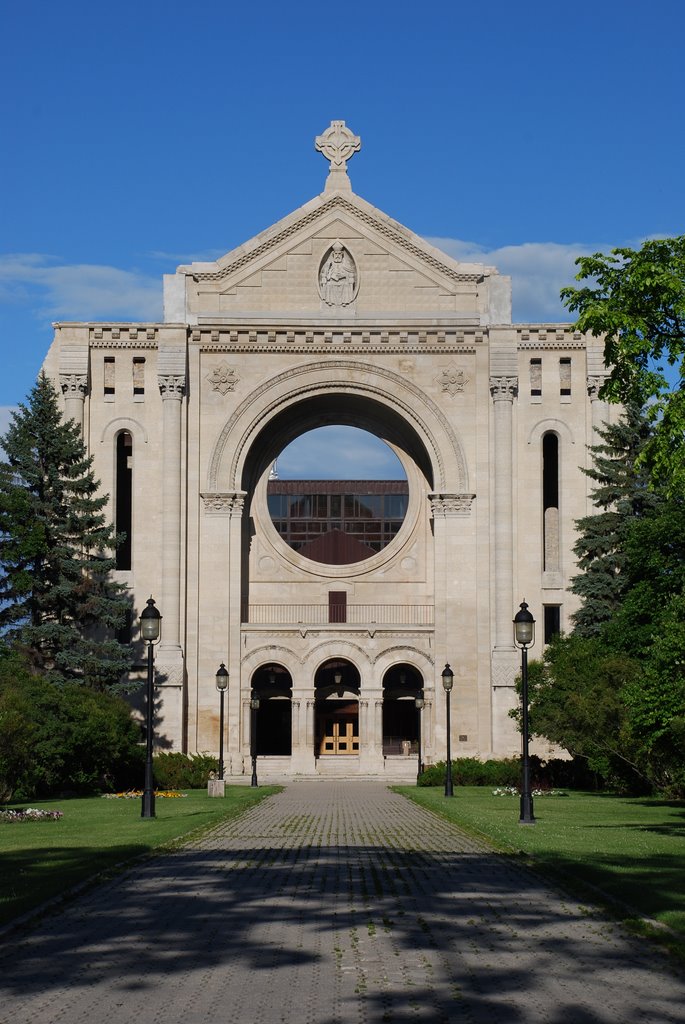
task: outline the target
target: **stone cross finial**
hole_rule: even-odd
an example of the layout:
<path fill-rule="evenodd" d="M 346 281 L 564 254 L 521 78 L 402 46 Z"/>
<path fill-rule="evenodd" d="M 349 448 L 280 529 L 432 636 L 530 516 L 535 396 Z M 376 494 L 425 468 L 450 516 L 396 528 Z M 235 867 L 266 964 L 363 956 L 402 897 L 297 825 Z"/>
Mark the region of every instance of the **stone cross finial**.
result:
<path fill-rule="evenodd" d="M 325 186 L 326 190 L 337 189 L 351 189 L 345 163 L 361 148 L 361 140 L 348 129 L 344 121 L 332 121 L 330 127 L 321 135 L 315 138 L 315 148 L 325 156 L 330 162 L 329 174 Z"/>

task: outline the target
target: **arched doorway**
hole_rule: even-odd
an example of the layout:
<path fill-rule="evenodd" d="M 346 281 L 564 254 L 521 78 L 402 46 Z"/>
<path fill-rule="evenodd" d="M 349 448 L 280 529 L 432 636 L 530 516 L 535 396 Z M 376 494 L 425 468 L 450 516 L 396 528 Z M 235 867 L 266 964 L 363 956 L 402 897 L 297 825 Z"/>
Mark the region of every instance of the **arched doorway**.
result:
<path fill-rule="evenodd" d="M 345 659 L 329 659 L 316 671 L 315 682 L 315 757 L 358 756 L 360 752 L 359 723 L 360 673 L 353 663 Z"/>
<path fill-rule="evenodd" d="M 279 664 L 271 663 L 256 670 L 252 678 L 251 686 L 260 702 L 256 714 L 256 752 L 258 756 L 292 756 L 292 679 L 289 671 Z"/>
<path fill-rule="evenodd" d="M 419 743 L 420 713 L 416 706 L 416 698 L 423 693 L 423 677 L 412 665 L 401 663 L 390 668 L 385 674 L 383 680 L 383 752 L 385 756 L 402 754 L 406 755 L 418 753 Z"/>

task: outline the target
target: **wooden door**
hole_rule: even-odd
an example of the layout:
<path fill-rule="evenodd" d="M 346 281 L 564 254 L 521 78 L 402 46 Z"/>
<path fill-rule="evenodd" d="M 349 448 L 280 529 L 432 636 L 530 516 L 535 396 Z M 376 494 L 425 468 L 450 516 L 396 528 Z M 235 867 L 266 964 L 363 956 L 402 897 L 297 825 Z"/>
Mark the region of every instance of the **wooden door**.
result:
<path fill-rule="evenodd" d="M 358 715 L 354 714 L 347 714 L 343 715 L 324 715 L 323 720 L 323 735 L 320 746 L 320 755 L 350 755 L 359 753 Z"/>

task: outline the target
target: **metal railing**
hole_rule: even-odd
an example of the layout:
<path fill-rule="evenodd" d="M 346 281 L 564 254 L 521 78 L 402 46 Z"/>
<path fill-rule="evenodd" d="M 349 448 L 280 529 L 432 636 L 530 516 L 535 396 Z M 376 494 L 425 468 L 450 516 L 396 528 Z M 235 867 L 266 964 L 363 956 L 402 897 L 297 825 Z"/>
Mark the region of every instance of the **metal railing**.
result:
<path fill-rule="evenodd" d="M 430 626 L 434 624 L 434 605 L 369 604 L 347 605 L 341 607 L 324 604 L 251 604 L 242 608 L 242 623 L 265 625 L 326 625 L 330 624 L 365 625 L 377 624 L 382 625 Z"/>

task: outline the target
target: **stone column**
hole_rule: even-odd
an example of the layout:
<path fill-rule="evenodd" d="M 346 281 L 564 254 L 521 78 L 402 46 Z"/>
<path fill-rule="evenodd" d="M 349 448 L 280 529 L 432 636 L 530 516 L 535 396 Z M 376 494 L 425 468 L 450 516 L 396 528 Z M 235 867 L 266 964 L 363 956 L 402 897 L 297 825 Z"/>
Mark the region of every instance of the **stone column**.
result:
<path fill-rule="evenodd" d="M 314 751 L 315 735 L 315 707 L 316 703 L 314 699 L 309 699 L 306 703 L 306 744 L 309 749 Z M 318 752 L 315 751 L 315 757 Z"/>
<path fill-rule="evenodd" d="M 160 643 L 156 659 L 157 683 L 161 704 L 159 734 L 167 736 L 178 748 L 183 737 L 183 697 L 184 667 L 181 643 L 181 510 L 182 492 L 181 439 L 182 403 L 185 391 L 185 375 L 159 375 L 158 380 L 163 403 L 162 508 L 162 546 L 161 589 L 157 604 L 163 617 Z"/>
<path fill-rule="evenodd" d="M 434 492 L 430 497 L 434 536 L 435 562 L 435 676 L 424 681 L 424 685 L 442 689 L 441 674 L 444 665 L 449 661 L 455 675 L 455 690 L 458 694 L 459 713 L 452 716 L 452 732 L 451 741 L 453 756 L 458 756 L 455 739 L 464 703 L 468 703 L 472 719 L 477 716 L 478 698 L 475 691 L 477 675 L 477 582 L 473 536 L 465 521 L 473 514 L 475 494 L 469 493 Z M 436 717 L 432 723 L 436 736 L 436 746 L 439 757 L 444 758 L 446 749 L 446 719 L 444 702 L 438 702 L 432 710 Z M 482 711 L 489 717 L 489 700 L 485 700 Z M 471 736 L 476 729 L 475 725 L 468 730 Z"/>
<path fill-rule="evenodd" d="M 491 677 L 493 689 L 493 747 L 496 752 L 504 753 L 515 736 L 515 729 L 508 717 L 508 712 L 514 701 L 514 684 L 517 668 L 516 650 L 513 641 L 513 619 L 515 608 L 515 599 L 513 591 L 513 468 L 512 451 L 513 402 L 518 390 L 518 378 L 513 376 L 490 377 L 490 388 L 493 401 L 494 481 L 493 511 L 495 599 L 494 640 Z"/>
<path fill-rule="evenodd" d="M 301 690 L 299 697 L 293 697 L 292 706 L 293 723 L 292 730 L 292 741 L 291 772 L 294 774 L 315 775 L 315 764 L 313 730 L 314 724 L 314 703 L 308 699 L 308 691 Z"/>
<path fill-rule="evenodd" d="M 367 750 L 367 746 L 371 740 L 371 730 L 369 727 L 369 718 L 368 713 L 369 701 L 366 699 L 358 699 L 358 728 L 360 753 Z"/>
<path fill-rule="evenodd" d="M 292 757 L 295 758 L 299 755 L 302 745 L 302 733 L 300 717 L 300 708 L 301 702 L 299 698 L 292 697 L 291 702 L 291 743 Z"/>
<path fill-rule="evenodd" d="M 229 732 L 230 749 L 236 754 L 238 762 L 244 764 L 250 753 L 249 741 L 247 747 L 241 744 L 237 723 L 240 719 L 240 700 L 243 695 L 250 697 L 251 690 L 249 678 L 243 680 L 241 641 L 241 611 L 242 547 L 243 518 L 245 507 L 245 492 L 235 491 L 222 496 L 229 515 L 228 528 L 228 543 L 229 553 L 227 574 L 221 585 L 225 592 L 228 607 L 224 627 L 227 633 L 227 645 L 231 678 L 235 679 L 237 684 L 233 689 L 233 728 Z M 249 732 L 249 702 L 247 708 Z"/>
<path fill-rule="evenodd" d="M 66 420 L 70 419 L 75 422 L 83 437 L 84 415 L 84 403 L 88 388 L 86 374 L 68 374 L 60 373 L 60 385 L 64 396 L 65 406 L 64 415 Z"/>
<path fill-rule="evenodd" d="M 241 692 L 240 607 L 236 607 L 231 584 L 234 576 L 240 577 L 240 530 L 244 501 L 244 492 L 201 492 L 203 513 L 201 517 L 199 571 L 203 584 L 198 599 L 198 650 L 196 703 L 198 719 L 195 731 L 195 750 L 213 749 L 213 737 L 216 733 L 216 693 L 213 683 L 216 665 L 225 661 L 230 677 L 227 705 L 227 751 L 238 766 L 238 774 L 242 773 L 240 732 Z M 192 697 L 189 697 L 189 744 L 192 744 Z M 188 664 L 188 675 L 191 680 L 194 672 Z"/>
<path fill-rule="evenodd" d="M 608 414 L 607 403 L 599 397 L 599 393 L 604 381 L 604 375 L 587 375 L 587 390 L 591 405 L 591 417 L 592 437 L 589 445 L 595 445 L 601 442 L 601 438 L 598 432 L 607 418 Z"/>
<path fill-rule="evenodd" d="M 422 748 L 422 758 L 424 763 L 433 762 L 437 759 L 434 747 L 434 716 L 433 701 L 424 698 L 425 702 L 421 714 Z"/>

